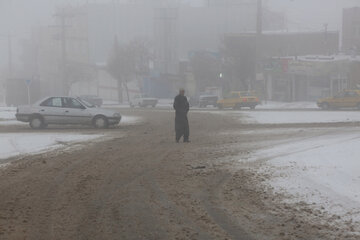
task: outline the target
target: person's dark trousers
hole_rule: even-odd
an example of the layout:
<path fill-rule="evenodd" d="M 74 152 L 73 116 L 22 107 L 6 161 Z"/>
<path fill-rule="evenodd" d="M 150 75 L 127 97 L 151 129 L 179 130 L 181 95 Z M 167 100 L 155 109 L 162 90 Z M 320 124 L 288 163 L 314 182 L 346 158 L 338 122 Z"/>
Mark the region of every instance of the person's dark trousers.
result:
<path fill-rule="evenodd" d="M 177 114 L 176 116 L 175 123 L 176 137 L 176 141 L 179 142 L 182 136 L 184 140 L 184 142 L 188 142 L 189 140 L 189 132 L 190 134 L 189 128 L 189 124 L 187 116 L 183 114 Z"/>

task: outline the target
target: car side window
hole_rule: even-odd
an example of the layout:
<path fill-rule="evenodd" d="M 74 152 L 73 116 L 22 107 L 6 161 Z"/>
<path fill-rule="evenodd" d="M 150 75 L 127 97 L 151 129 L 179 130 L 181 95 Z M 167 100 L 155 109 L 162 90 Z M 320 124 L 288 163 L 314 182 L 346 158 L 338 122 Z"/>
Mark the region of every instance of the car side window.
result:
<path fill-rule="evenodd" d="M 84 107 L 79 101 L 75 99 L 71 99 L 72 104 L 73 108 L 81 109 L 85 108 Z"/>
<path fill-rule="evenodd" d="M 50 98 L 44 101 L 44 102 L 40 104 L 40 106 L 51 107 L 60 107 L 60 108 L 62 107 L 62 103 L 61 98 Z"/>
<path fill-rule="evenodd" d="M 78 101 L 76 99 L 70 98 L 63 98 L 64 103 L 64 107 L 67 108 L 71 108 L 80 109 L 84 108 L 82 104 Z"/>

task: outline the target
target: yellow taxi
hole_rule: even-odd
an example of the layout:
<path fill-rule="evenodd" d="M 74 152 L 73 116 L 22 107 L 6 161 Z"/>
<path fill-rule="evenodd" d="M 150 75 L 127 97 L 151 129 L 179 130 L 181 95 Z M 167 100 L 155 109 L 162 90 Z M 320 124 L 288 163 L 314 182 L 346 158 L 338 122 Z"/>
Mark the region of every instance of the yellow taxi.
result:
<path fill-rule="evenodd" d="M 261 104 L 259 99 L 254 92 L 248 91 L 250 92 L 232 91 L 229 95 L 222 99 L 217 102 L 217 105 L 219 109 L 227 108 L 231 108 L 239 110 L 240 109 L 244 107 L 248 107 L 251 109 L 255 109 L 257 105 Z"/>
<path fill-rule="evenodd" d="M 322 109 L 326 110 L 330 109 L 343 108 L 356 108 L 360 109 L 360 90 L 344 90 L 333 97 L 320 99 L 317 101 L 317 105 Z"/>

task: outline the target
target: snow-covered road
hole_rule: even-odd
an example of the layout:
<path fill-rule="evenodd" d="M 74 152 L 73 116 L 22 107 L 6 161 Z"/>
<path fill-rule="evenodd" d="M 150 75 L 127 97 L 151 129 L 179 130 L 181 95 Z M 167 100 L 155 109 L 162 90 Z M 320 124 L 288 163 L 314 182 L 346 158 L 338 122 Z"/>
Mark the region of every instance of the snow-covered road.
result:
<path fill-rule="evenodd" d="M 360 112 L 356 111 L 262 111 L 223 111 L 215 113 L 230 116 L 244 123 L 259 124 L 274 124 L 279 125 L 286 124 L 290 129 L 283 129 L 271 128 L 255 130 L 262 133 L 266 132 L 271 140 L 258 143 L 257 148 L 246 161 L 260 163 L 260 167 L 254 170 L 266 177 L 266 184 L 278 194 L 285 196 L 284 201 L 291 203 L 304 202 L 322 211 L 339 216 L 345 221 L 360 222 L 360 128 L 356 127 L 332 128 L 319 129 L 312 127 L 312 123 L 320 124 L 335 123 L 360 122 Z M 313 132 L 310 137 L 299 138 L 296 132 Z M 281 132 L 287 139 L 273 140 L 271 136 L 278 136 Z M 298 123 L 308 123 L 310 128 L 296 128 Z M 245 132 L 242 134 L 256 134 L 252 132 Z M 293 129 L 291 124 L 295 124 Z"/>
<path fill-rule="evenodd" d="M 304 201 L 309 204 L 313 204 L 333 214 L 336 214 L 354 220 L 360 221 L 360 163 L 359 159 L 360 153 L 360 135 L 357 133 L 347 132 L 341 133 L 341 129 L 338 133 L 325 134 L 317 137 L 302 139 L 289 139 L 288 143 L 274 144 L 274 146 L 256 151 L 250 160 L 264 161 L 265 163 L 260 171 L 267 175 L 272 176 L 268 182 L 278 193 L 285 193 L 288 197 L 287 201 L 294 202 Z"/>

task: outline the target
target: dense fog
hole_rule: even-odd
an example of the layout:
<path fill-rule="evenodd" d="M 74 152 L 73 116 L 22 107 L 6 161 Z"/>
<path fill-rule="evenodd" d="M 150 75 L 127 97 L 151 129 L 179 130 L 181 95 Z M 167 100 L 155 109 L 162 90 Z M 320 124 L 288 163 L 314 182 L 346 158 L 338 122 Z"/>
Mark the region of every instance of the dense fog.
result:
<path fill-rule="evenodd" d="M 232 90 L 250 90 L 257 74 L 264 74 L 265 61 L 270 57 L 277 57 L 318 54 L 336 54 L 350 50 L 343 48 L 343 8 L 360 6 L 360 2 L 353 0 L 243 0 L 239 1 L 231 0 L 224 1 L 210 0 L 186 1 L 174 0 L 143 1 L 139 0 L 109 0 L 77 1 L 55 0 L 50 1 L 40 0 L 25 1 L 17 0 L 0 0 L 0 64 L 3 83 L 9 78 L 32 79 L 36 77 L 43 89 L 47 88 L 46 81 L 54 81 L 60 92 L 52 90 L 32 94 L 41 96 L 55 94 L 67 95 L 96 94 L 93 90 L 86 92 L 72 89 L 84 89 L 84 77 L 93 82 L 90 70 L 79 69 L 74 62 L 89 66 L 94 65 L 108 67 L 109 60 L 112 56 L 115 38 L 122 47 L 137 42 L 145 46 L 149 59 L 144 60 L 145 56 L 141 57 L 147 72 L 131 76 L 128 80 L 130 87 L 121 85 L 123 89 L 127 88 L 157 97 L 170 97 L 178 87 L 189 88 L 190 95 L 195 96 L 211 87 L 219 87 L 223 95 Z M 257 42 L 254 60 L 250 52 L 240 54 L 245 60 L 239 64 L 245 68 L 242 72 L 236 73 L 232 70 L 226 70 L 230 65 L 225 63 L 224 44 L 229 45 L 230 35 L 240 35 L 260 31 L 265 34 L 261 43 Z M 324 36 L 327 45 L 317 46 L 317 51 L 313 49 L 297 50 L 302 47 L 293 45 L 289 39 L 277 40 L 273 39 L 272 33 L 286 33 L 291 34 L 312 32 Z M 167 73 L 182 79 L 183 83 L 171 84 L 162 89 L 161 78 L 168 78 Z M 320 94 L 300 98 L 285 96 L 273 100 L 315 100 Z M 50 74 L 50 66 L 45 66 L 41 61 L 54 64 L 63 69 Z M 273 94 L 267 93 L 268 89 L 260 89 L 262 99 L 272 98 Z M 277 52 L 271 52 L 271 41 L 278 42 L 281 46 Z M 191 83 L 182 76 L 187 71 L 191 72 L 195 82 Z M 217 59 L 207 59 L 198 52 L 213 54 Z M 259 30 L 258 6 L 261 2 L 261 25 Z M 223 77 L 224 84 L 214 82 L 220 73 Z M 128 100 L 133 96 L 123 96 L 119 93 L 120 102 Z M 257 62 L 256 70 L 247 70 L 253 61 Z M 68 86 L 59 87 L 60 81 L 69 81 Z M 262 69 L 258 69 L 260 60 L 256 54 L 261 54 Z M 149 85 L 153 90 L 143 90 L 144 86 L 135 85 Z M 146 81 L 156 75 L 159 81 Z M 44 54 L 52 55 L 52 59 L 44 57 Z M 107 87 L 120 88 L 111 84 Z M 31 59 L 38 59 L 36 65 Z M 238 41 L 239 52 L 242 46 Z M 82 78 L 77 80 L 81 71 Z M 199 64 L 209 64 L 201 67 Z M 200 61 L 214 61 L 205 63 Z M 79 52 L 73 51 L 75 47 Z"/>
<path fill-rule="evenodd" d="M 0 0 L 0 240 L 78 239 L 161 240 L 209 240 L 213 239 L 258 240 L 360 240 L 360 0 Z"/>

